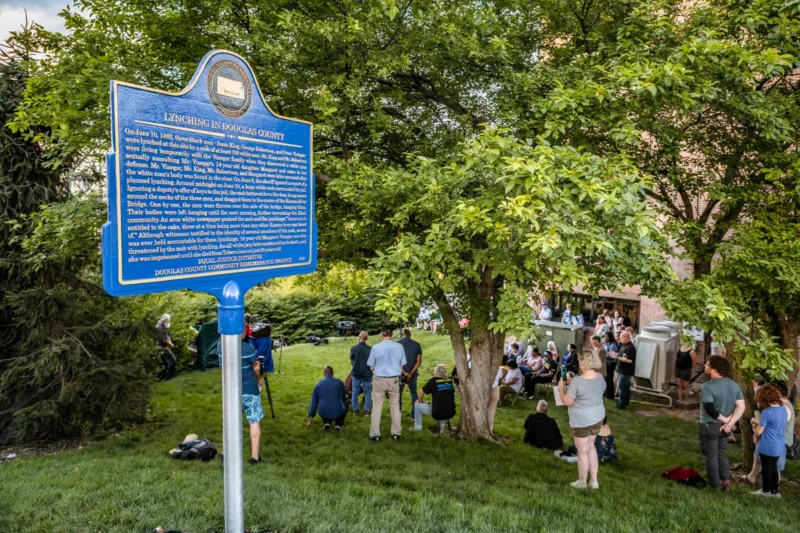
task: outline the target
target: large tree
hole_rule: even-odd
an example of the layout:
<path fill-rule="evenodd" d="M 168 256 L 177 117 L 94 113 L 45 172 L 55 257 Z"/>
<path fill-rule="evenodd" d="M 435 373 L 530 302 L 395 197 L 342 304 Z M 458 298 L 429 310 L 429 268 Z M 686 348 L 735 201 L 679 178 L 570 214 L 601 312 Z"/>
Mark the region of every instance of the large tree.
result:
<path fill-rule="evenodd" d="M 97 197 L 70 197 L 69 178 L 76 175 L 77 160 L 42 141 L 52 137 L 51 125 L 36 123 L 23 132 L 6 124 L 17 116 L 29 78 L 36 40 L 30 28 L 14 33 L 8 43 L 0 47 L 0 347 L 0 445 L 15 441 L 81 436 L 98 428 L 109 429 L 123 422 L 144 419 L 151 379 L 147 356 L 153 351 L 148 325 L 141 320 L 146 312 L 132 304 L 118 303 L 103 293 L 99 271 L 99 228 L 105 218 L 105 204 Z"/>
<path fill-rule="evenodd" d="M 644 180 L 625 158 L 602 158 L 571 148 L 553 147 L 541 141 L 521 142 L 509 136 L 507 132 L 490 130 L 464 146 L 455 158 L 440 161 L 421 157 L 405 168 L 368 166 L 357 162 L 340 167 L 334 190 L 355 207 L 360 220 L 382 220 L 396 230 L 397 237 L 385 243 L 373 264 L 385 289 L 380 308 L 405 317 L 417 310 L 420 301 L 432 296 L 441 312 L 453 346 L 461 387 L 460 432 L 468 439 L 494 439 L 487 419 L 491 383 L 499 366 L 506 331 L 532 334 L 526 296 L 531 289 L 549 290 L 582 284 L 587 291 L 612 290 L 624 284 L 652 286 L 672 277 L 663 255 L 653 212 L 647 211 Z M 469 317 L 471 337 L 468 345 L 459 326 L 459 317 Z"/>
<path fill-rule="evenodd" d="M 691 262 L 696 278 L 711 273 L 713 258 L 735 224 L 750 215 L 780 184 L 780 176 L 796 164 L 800 117 L 800 40 L 800 4 L 779 0 L 686 2 L 682 0 L 607 2 L 596 0 L 550 0 L 547 21 L 543 65 L 523 77 L 523 83 L 511 88 L 509 115 L 523 109 L 515 126 L 521 135 L 538 133 L 557 143 L 583 147 L 597 154 L 626 154 L 642 172 L 654 178 L 647 194 L 666 222 L 672 238 Z"/>

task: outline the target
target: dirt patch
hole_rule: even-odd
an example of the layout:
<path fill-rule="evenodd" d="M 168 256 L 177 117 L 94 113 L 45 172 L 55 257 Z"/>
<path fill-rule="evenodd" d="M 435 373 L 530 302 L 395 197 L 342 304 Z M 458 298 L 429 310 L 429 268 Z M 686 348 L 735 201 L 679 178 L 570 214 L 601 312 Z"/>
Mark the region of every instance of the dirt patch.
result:
<path fill-rule="evenodd" d="M 6 460 L 7 455 L 16 454 L 16 458 L 41 456 L 48 455 L 54 455 L 60 452 L 69 450 L 80 449 L 92 442 L 96 442 L 104 439 L 107 437 L 98 437 L 91 439 L 86 438 L 76 439 L 69 439 L 56 442 L 36 442 L 18 445 L 13 445 L 6 447 L 0 448 L 0 460 Z"/>
<path fill-rule="evenodd" d="M 636 410 L 638 411 L 634 411 L 634 413 L 640 416 L 647 418 L 657 418 L 663 416 L 663 413 L 659 411 L 645 410 Z"/>

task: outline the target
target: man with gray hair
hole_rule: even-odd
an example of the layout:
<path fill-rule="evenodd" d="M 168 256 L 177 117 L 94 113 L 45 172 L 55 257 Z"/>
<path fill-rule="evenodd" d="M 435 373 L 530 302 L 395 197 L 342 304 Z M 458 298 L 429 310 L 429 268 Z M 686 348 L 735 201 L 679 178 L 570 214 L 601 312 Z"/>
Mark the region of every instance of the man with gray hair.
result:
<path fill-rule="evenodd" d="M 372 407 L 371 391 L 373 374 L 370 368 L 367 364 L 371 351 L 371 347 L 366 344 L 369 334 L 365 331 L 361 331 L 358 338 L 358 344 L 352 347 L 350 351 L 352 393 L 351 401 L 354 415 L 359 415 L 359 393 L 363 391 L 364 397 L 364 410 L 366 416 L 370 416 Z"/>
<path fill-rule="evenodd" d="M 563 438 L 555 420 L 547 415 L 548 403 L 544 400 L 540 400 L 537 406 L 537 412 L 528 416 L 524 425 L 525 433 L 523 441 L 535 447 L 539 448 L 555 450 L 560 449 L 563 445 Z"/>
<path fill-rule="evenodd" d="M 636 349 L 631 340 L 630 332 L 624 331 L 620 334 L 620 343 L 619 353 L 612 353 L 611 358 L 617 360 L 617 372 L 619 375 L 618 387 L 619 395 L 619 401 L 617 405 L 617 409 L 626 409 L 630 401 L 630 386 L 632 378 L 635 372 Z"/>
<path fill-rule="evenodd" d="M 414 414 L 415 424 L 412 431 L 422 431 L 423 415 L 428 415 L 438 422 L 439 434 L 443 434 L 446 422 L 455 416 L 456 411 L 455 400 L 455 389 L 453 379 L 447 376 L 447 370 L 445 364 L 438 364 L 434 371 L 434 375 L 418 392 L 418 399 L 416 403 Z M 432 397 L 430 404 L 423 402 L 425 393 Z"/>
<path fill-rule="evenodd" d="M 391 340 L 393 332 L 391 328 L 385 327 L 381 332 L 382 341 L 372 347 L 367 363 L 373 373 L 372 402 L 371 424 L 369 434 L 372 441 L 377 443 L 380 439 L 380 428 L 382 409 L 385 396 L 388 395 L 390 401 L 391 421 L 391 432 L 393 440 L 399 440 L 401 435 L 400 387 L 400 377 L 404 372 L 404 366 L 406 362 L 405 351 L 402 345 Z"/>

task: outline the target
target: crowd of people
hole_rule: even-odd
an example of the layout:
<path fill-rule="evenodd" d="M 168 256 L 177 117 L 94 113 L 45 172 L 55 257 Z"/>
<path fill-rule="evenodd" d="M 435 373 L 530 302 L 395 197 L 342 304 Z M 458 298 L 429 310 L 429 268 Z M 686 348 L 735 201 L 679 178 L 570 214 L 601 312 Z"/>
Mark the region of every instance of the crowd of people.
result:
<path fill-rule="evenodd" d="M 421 345 L 411 338 L 411 331 L 405 328 L 399 341 L 392 340 L 393 333 L 392 329 L 384 328 L 381 332 L 381 341 L 373 346 L 366 344 L 369 336 L 365 330 L 359 334 L 358 343 L 350 349 L 351 371 L 345 383 L 333 377 L 333 369 L 327 365 L 323 379 L 314 387 L 307 423 L 309 427 L 317 412 L 323 421 L 323 429 L 328 430 L 333 423 L 336 430 L 342 429 L 348 410 L 348 398 L 355 416 L 360 415 L 360 396 L 364 397 L 364 415 L 370 418 L 369 438 L 375 442 L 381 441 L 381 420 L 384 399 L 389 398 L 391 424 L 390 435 L 393 440 L 400 440 L 402 433 L 402 401 L 404 390 L 408 386 L 411 406 L 408 417 L 415 421 L 412 430 L 421 431 L 424 416 L 430 416 L 439 423 L 439 431 L 443 432 L 447 422 L 455 416 L 455 380 L 448 376 L 446 367 L 442 364 L 437 365 L 433 376 L 418 390 L 418 372 L 423 360 Z M 430 402 L 425 402 L 425 396 L 430 396 Z"/>
<path fill-rule="evenodd" d="M 533 398 L 538 384 L 546 384 L 557 395 L 556 404 L 568 407 L 569 431 L 574 443 L 563 453 L 564 441 L 556 421 L 547 414 L 549 404 L 543 400 L 525 421 L 523 441 L 535 447 L 555 450 L 562 459 L 577 463 L 578 479 L 571 484 L 576 488 L 599 488 L 598 464 L 617 460 L 617 447 L 605 410 L 604 398 L 617 398 L 616 408 L 625 409 L 630 401 L 630 380 L 636 360 L 636 348 L 627 329 L 620 329 L 618 339 L 610 329 L 592 337 L 592 349 L 579 352 L 574 344 L 568 345 L 565 355 L 560 355 L 554 342 L 548 342 L 544 355 L 532 344 L 523 355 L 518 341 L 510 342 L 491 388 L 488 408 L 489 422 L 492 432 L 497 408 L 509 399 Z M 370 418 L 369 438 L 376 443 L 380 440 L 383 400 L 390 399 L 391 439 L 400 440 L 402 433 L 402 396 L 407 385 L 411 404 L 408 415 L 413 421 L 412 431 L 421 431 L 425 415 L 436 421 L 439 434 L 443 434 L 448 423 L 456 414 L 455 394 L 459 383 L 443 364 L 436 365 L 432 376 L 418 389 L 418 376 L 423 357 L 421 345 L 411 338 L 411 330 L 404 329 L 400 340 L 394 342 L 392 329 L 382 329 L 380 343 L 368 346 L 368 332 L 362 331 L 350 352 L 351 370 L 345 381 L 336 378 L 330 365 L 324 367 L 322 379 L 313 387 L 306 425 L 310 427 L 316 415 L 321 418 L 324 430 L 342 430 L 351 407 L 354 417 L 361 413 Z M 744 396 L 738 384 L 730 378 L 731 368 L 729 359 L 713 354 L 705 361 L 704 369 L 707 379 L 700 391 L 701 404 L 698 425 L 698 441 L 705 459 L 708 485 L 727 491 L 732 484 L 727 452 L 729 439 L 745 412 Z M 764 383 L 755 385 L 755 395 L 760 411 L 750 420 L 755 446 L 754 468 L 742 479 L 754 485 L 762 475 L 761 486 L 754 495 L 780 498 L 779 484 L 787 456 L 787 446 L 792 446 L 795 412 L 784 385 Z M 264 415 L 260 396 L 264 383 L 256 352 L 245 331 L 242 335 L 241 357 L 243 410 L 249 424 L 252 464 L 260 463 L 260 422 Z M 695 347 L 683 344 L 676 360 L 676 377 L 684 382 L 690 375 L 677 373 L 678 369 L 696 361 Z M 162 346 L 167 347 L 169 316 L 159 321 Z M 681 385 L 679 395 L 687 394 L 688 387 Z"/>

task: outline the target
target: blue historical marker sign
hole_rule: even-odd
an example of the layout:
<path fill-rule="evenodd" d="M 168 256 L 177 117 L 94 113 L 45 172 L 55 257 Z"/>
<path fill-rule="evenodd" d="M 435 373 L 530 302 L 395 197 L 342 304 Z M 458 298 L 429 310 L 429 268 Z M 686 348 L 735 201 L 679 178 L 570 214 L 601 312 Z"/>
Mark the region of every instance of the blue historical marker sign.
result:
<path fill-rule="evenodd" d="M 109 220 L 103 229 L 103 267 L 105 291 L 120 296 L 181 289 L 209 292 L 230 303 L 241 298 L 250 287 L 269 278 L 313 272 L 316 267 L 316 232 L 312 162 L 312 123 L 278 116 L 268 108 L 249 65 L 242 57 L 227 51 L 212 51 L 204 57 L 187 88 L 177 94 L 117 81 L 111 83 L 112 154 L 107 155 Z"/>

